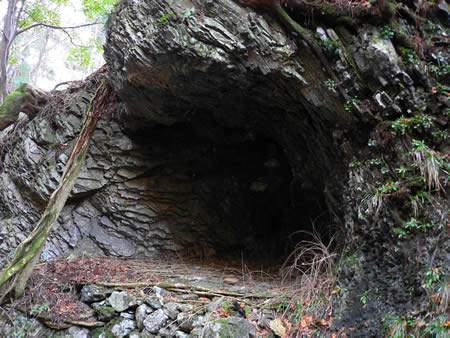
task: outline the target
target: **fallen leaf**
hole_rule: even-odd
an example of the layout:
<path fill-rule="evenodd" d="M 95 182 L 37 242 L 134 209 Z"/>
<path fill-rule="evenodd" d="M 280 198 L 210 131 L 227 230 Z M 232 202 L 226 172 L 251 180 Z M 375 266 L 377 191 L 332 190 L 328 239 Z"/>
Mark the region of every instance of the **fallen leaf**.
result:
<path fill-rule="evenodd" d="M 324 326 L 325 327 L 330 326 L 330 321 L 327 321 L 323 319 L 320 320 L 320 325 Z"/>
<path fill-rule="evenodd" d="M 269 325 L 272 330 L 274 333 L 282 338 L 286 337 L 286 330 L 282 322 L 279 318 L 275 318 L 275 319 L 269 322 Z"/>
<path fill-rule="evenodd" d="M 228 278 L 224 278 L 224 283 L 232 285 L 236 285 L 234 284 L 238 283 L 239 280 L 236 278 L 230 277 L 226 277 Z"/>
<path fill-rule="evenodd" d="M 431 295 L 431 298 L 434 303 L 438 305 L 440 304 L 440 299 L 439 294 L 435 294 Z"/>

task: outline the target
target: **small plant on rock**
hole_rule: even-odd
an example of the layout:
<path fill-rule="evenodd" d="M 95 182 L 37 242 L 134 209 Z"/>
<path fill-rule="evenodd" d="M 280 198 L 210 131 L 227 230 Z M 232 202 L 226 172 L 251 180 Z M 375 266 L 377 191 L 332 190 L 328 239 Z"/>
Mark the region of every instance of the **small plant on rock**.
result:
<path fill-rule="evenodd" d="M 46 302 L 43 304 L 35 304 L 32 308 L 30 312 L 30 315 L 35 315 L 39 316 L 40 315 L 44 312 L 49 310 L 49 304 L 50 303 Z"/>
<path fill-rule="evenodd" d="M 441 51 L 437 53 L 436 58 L 436 64 L 431 64 L 430 70 L 434 75 L 436 79 L 437 79 L 450 73 L 450 67 L 449 63 L 445 60 L 445 55 L 444 57 Z"/>
<path fill-rule="evenodd" d="M 388 25 L 384 25 L 380 30 L 381 36 L 385 39 L 389 39 L 393 38 L 395 34 L 395 30 L 390 26 Z"/>
<path fill-rule="evenodd" d="M 392 127 L 394 135 L 395 134 L 399 133 L 403 136 L 406 132 L 411 133 L 416 129 L 420 127 L 427 129 L 431 128 L 433 125 L 434 118 L 427 114 L 422 113 L 414 116 L 410 118 L 405 118 L 403 115 L 398 119 L 392 122 Z"/>
<path fill-rule="evenodd" d="M 439 269 L 437 268 L 433 268 L 429 270 L 428 270 L 425 275 L 425 287 L 429 289 L 432 288 L 433 284 L 439 281 L 441 276 L 441 273 Z"/>
<path fill-rule="evenodd" d="M 334 90 L 336 88 L 336 84 L 335 81 L 329 78 L 325 83 L 326 87 L 331 90 Z"/>
<path fill-rule="evenodd" d="M 390 315 L 390 314 L 385 317 L 385 319 L 386 325 L 384 326 L 388 328 L 388 337 L 399 338 L 407 337 L 408 335 L 408 322 L 404 317 L 400 317 L 395 315 Z"/>
<path fill-rule="evenodd" d="M 401 49 L 400 47 L 400 52 L 402 55 L 404 64 L 413 64 L 418 63 L 419 59 L 415 51 L 411 49 L 402 47 Z"/>
<path fill-rule="evenodd" d="M 354 105 L 357 105 L 361 103 L 360 99 L 356 98 L 358 97 L 354 97 L 349 100 L 348 99 L 345 105 L 344 103 L 344 107 L 346 111 L 351 111 Z"/>
<path fill-rule="evenodd" d="M 422 175 L 426 183 L 429 191 L 433 187 L 438 191 L 442 189 L 442 186 L 439 180 L 439 173 L 442 168 L 448 177 L 448 168 L 449 164 L 444 155 L 444 157 L 435 151 L 431 149 L 425 144 L 423 140 L 417 140 L 413 139 L 412 142 L 413 146 L 413 150 L 411 152 L 413 159 L 419 168 Z"/>
<path fill-rule="evenodd" d="M 170 12 L 164 15 L 159 18 L 157 23 L 153 24 L 156 26 L 162 26 L 167 24 L 170 17 L 175 15 L 173 14 L 175 13 Z"/>
<path fill-rule="evenodd" d="M 361 304 L 365 306 L 367 303 L 369 299 L 371 290 L 369 290 L 371 289 L 367 290 L 361 295 L 360 300 Z"/>
<path fill-rule="evenodd" d="M 339 54 L 341 50 L 341 45 L 339 41 L 332 39 L 328 39 L 324 41 L 324 43 L 327 49 L 334 50 L 336 54 Z"/>

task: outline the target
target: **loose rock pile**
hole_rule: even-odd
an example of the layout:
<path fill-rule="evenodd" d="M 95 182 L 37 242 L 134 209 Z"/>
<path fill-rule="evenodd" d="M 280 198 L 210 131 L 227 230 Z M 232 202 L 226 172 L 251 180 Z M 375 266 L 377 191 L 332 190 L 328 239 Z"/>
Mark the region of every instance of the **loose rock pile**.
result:
<path fill-rule="evenodd" d="M 90 334 L 94 337 L 129 337 L 133 338 L 146 337 L 257 337 L 257 328 L 264 328 L 273 317 L 269 312 L 263 314 L 256 320 L 251 322 L 239 313 L 239 309 L 234 307 L 230 297 L 222 296 L 216 296 L 209 303 L 206 298 L 193 293 L 175 294 L 157 286 L 153 286 L 150 294 L 135 297 L 126 291 L 109 291 L 93 285 L 86 285 L 81 291 L 81 300 L 89 305 L 95 310 L 97 319 L 108 323 L 103 327 L 95 329 Z M 225 317 L 217 310 L 226 308 L 229 312 L 230 317 Z"/>
<path fill-rule="evenodd" d="M 269 272 L 259 275 L 259 270 L 254 272 L 238 273 L 236 267 L 224 267 L 217 263 L 201 264 L 172 261 L 160 262 L 155 259 L 151 262 L 115 259 L 100 257 L 81 258 L 57 260 L 41 264 L 35 270 L 28 290 L 25 296 L 0 310 L 0 337 L 47 337 L 52 338 L 125 337 L 273 337 L 280 332 L 281 319 L 285 320 L 281 328 L 284 332 L 295 330 L 288 321 L 289 313 L 276 313 L 281 309 L 286 310 L 289 300 L 280 297 L 280 293 L 292 288 L 291 284 L 283 282 Z"/>

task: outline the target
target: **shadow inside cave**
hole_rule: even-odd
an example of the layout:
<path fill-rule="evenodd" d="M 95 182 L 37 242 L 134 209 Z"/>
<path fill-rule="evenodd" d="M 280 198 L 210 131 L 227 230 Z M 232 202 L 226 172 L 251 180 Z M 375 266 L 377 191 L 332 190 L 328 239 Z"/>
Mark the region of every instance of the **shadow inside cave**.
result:
<path fill-rule="evenodd" d="M 329 226 L 331 221 L 321 183 L 293 177 L 291 168 L 282 148 L 274 139 L 242 129 L 201 129 L 190 123 L 180 123 L 169 127 L 163 126 L 154 127 L 151 131 L 133 132 L 130 136 L 147 157 L 159 159 L 162 164 L 148 170 L 142 175 L 159 184 L 157 188 L 151 184 L 147 185 L 153 196 L 151 203 L 157 204 L 163 199 L 170 201 L 157 216 L 169 228 L 178 249 L 178 256 L 201 260 L 215 257 L 243 260 L 266 264 L 281 264 L 289 255 L 300 241 L 313 240 L 311 232 L 318 231 L 325 242 L 329 241 L 331 230 Z"/>

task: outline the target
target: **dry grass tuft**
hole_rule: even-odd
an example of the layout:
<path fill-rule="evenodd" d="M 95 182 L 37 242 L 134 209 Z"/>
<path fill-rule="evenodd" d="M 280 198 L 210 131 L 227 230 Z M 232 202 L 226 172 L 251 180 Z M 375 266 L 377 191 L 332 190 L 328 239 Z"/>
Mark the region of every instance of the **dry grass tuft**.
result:
<path fill-rule="evenodd" d="M 425 180 L 429 191 L 433 187 L 438 191 L 443 188 L 439 180 L 439 175 L 441 168 L 438 158 L 439 154 L 431 149 L 426 152 L 418 151 L 413 152 L 413 160 L 417 163 L 421 173 Z"/>
<path fill-rule="evenodd" d="M 333 238 L 325 245 L 317 231 L 313 230 L 313 233 L 304 232 L 313 239 L 302 241 L 298 244 L 282 266 L 281 271 L 283 283 L 287 283 L 294 280 L 295 282 L 290 284 L 290 288 L 286 291 L 289 301 L 285 306 L 283 315 L 290 314 L 292 319 L 297 320 L 307 315 L 312 316 L 318 320 L 322 320 L 331 316 L 331 299 L 335 289 L 337 277 L 336 272 L 336 261 L 337 255 L 331 251 L 333 242 Z"/>
<path fill-rule="evenodd" d="M 440 287 L 439 292 L 440 301 L 439 303 L 438 310 L 437 308 L 438 313 L 443 314 L 447 312 L 449 308 L 450 302 L 450 284 L 446 283 Z"/>

